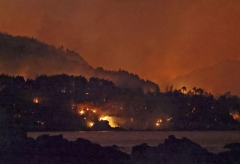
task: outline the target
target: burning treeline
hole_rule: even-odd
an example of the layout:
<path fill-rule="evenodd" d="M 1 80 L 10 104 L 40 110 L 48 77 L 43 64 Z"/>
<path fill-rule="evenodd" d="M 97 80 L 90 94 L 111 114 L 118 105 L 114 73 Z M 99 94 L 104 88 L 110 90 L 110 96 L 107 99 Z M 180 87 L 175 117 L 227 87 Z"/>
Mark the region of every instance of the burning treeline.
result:
<path fill-rule="evenodd" d="M 121 104 L 114 102 L 109 102 L 105 104 L 102 106 L 95 106 L 91 103 L 87 102 L 89 103 L 73 104 L 72 105 L 72 110 L 81 117 L 84 121 L 86 126 L 90 128 L 94 127 L 95 123 L 100 121 L 107 121 L 112 128 L 121 127 L 126 128 L 130 128 L 138 130 L 155 129 L 162 129 L 162 127 L 166 127 L 170 122 L 172 119 L 172 117 L 160 116 L 155 115 L 155 118 L 150 116 L 150 114 L 146 113 L 145 114 L 146 119 L 141 119 L 136 113 L 128 111 L 123 108 L 125 108 L 123 104 Z M 144 109 L 147 110 L 147 108 L 143 106 Z"/>
<path fill-rule="evenodd" d="M 139 130 L 206 130 L 239 129 L 239 114 L 240 99 L 235 96 L 224 95 L 216 99 L 212 95 L 205 92 L 197 93 L 190 91 L 186 92 L 171 89 L 166 92 L 146 92 L 141 88 L 125 88 L 117 87 L 110 81 L 102 79 L 94 78 L 87 79 L 82 76 L 70 76 L 64 74 L 51 76 L 42 75 L 33 80 L 25 80 L 21 76 L 15 77 L 4 75 L 0 75 L 0 92 L 1 104 L 1 110 L 6 110 L 9 118 L 12 118 L 9 124 L 21 124 L 28 130 L 109 130 L 116 128 Z"/>

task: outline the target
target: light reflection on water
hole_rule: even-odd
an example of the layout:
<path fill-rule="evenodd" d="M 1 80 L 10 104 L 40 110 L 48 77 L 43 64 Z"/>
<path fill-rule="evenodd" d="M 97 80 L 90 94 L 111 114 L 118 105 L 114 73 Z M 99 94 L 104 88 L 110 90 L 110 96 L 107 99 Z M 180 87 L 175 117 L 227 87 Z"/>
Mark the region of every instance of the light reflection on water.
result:
<path fill-rule="evenodd" d="M 160 143 L 163 143 L 166 138 L 170 135 L 174 135 L 178 138 L 186 137 L 194 142 L 199 144 L 210 152 L 216 153 L 227 150 L 222 148 L 227 144 L 235 142 L 240 142 L 240 131 L 72 131 L 69 132 L 28 132 L 28 137 L 36 138 L 43 134 L 56 135 L 63 134 L 63 137 L 70 141 L 74 141 L 78 138 L 84 138 L 89 140 L 95 143 L 97 143 L 103 146 L 111 146 L 114 144 L 120 147 L 123 147 L 125 152 L 130 153 L 132 146 L 134 146 L 142 143 L 146 143 L 151 146 L 156 146 Z"/>

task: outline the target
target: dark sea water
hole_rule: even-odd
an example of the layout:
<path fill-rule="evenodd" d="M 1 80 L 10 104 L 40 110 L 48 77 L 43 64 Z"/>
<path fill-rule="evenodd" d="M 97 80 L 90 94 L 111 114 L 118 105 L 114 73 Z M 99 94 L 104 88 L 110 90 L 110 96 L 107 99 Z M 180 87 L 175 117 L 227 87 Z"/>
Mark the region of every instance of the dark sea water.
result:
<path fill-rule="evenodd" d="M 74 141 L 78 138 L 84 138 L 89 140 L 102 146 L 111 146 L 114 144 L 122 148 L 121 150 L 130 154 L 132 146 L 134 146 L 142 143 L 146 143 L 151 146 L 156 146 L 160 143 L 163 143 L 166 138 L 170 135 L 174 135 L 178 138 L 186 137 L 194 142 L 199 144 L 210 152 L 217 153 L 223 151 L 228 151 L 222 148 L 227 144 L 235 142 L 240 142 L 240 131 L 76 131 L 72 132 L 28 132 L 28 137 L 36 138 L 43 134 L 56 135 L 63 134 L 63 137 L 70 141 Z"/>

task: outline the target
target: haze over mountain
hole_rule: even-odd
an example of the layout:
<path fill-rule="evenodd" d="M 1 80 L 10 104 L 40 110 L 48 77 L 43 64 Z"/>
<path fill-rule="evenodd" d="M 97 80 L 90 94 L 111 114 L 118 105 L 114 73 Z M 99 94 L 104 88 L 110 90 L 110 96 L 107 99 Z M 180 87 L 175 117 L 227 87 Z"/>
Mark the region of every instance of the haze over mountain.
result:
<path fill-rule="evenodd" d="M 155 91 L 158 89 L 158 85 L 152 82 L 147 80 L 140 79 L 138 75 L 132 74 L 126 71 L 121 70 L 117 71 L 107 71 L 100 67 L 95 69 L 90 65 L 77 53 L 73 51 L 67 49 L 65 50 L 62 46 L 58 48 L 48 45 L 37 40 L 38 39 L 17 36 L 17 37 L 12 36 L 7 34 L 0 33 L 0 72 L 3 73 L 16 76 L 18 75 L 23 76 L 26 78 L 34 78 L 38 75 L 47 74 L 45 75 L 63 74 L 63 73 L 71 75 L 82 75 L 88 78 L 91 77 L 95 77 L 107 79 L 114 82 L 117 86 L 138 88 L 139 87 L 143 88 L 146 91 Z"/>
<path fill-rule="evenodd" d="M 1 72 L 6 73 L 12 75 L 20 75 L 26 78 L 34 78 L 38 75 L 43 74 L 53 74 L 70 73 L 74 75 L 84 74 L 88 75 L 93 68 L 83 59 L 76 53 L 72 51 L 68 50 L 65 51 L 61 48 L 55 48 L 54 46 L 50 46 L 32 38 L 32 39 L 25 37 L 15 37 L 5 34 L 0 34 L 0 52 Z"/>
<path fill-rule="evenodd" d="M 224 94 L 230 91 L 232 95 L 233 94 L 236 95 L 240 95 L 240 78 L 239 74 L 240 66 L 240 61 L 227 60 L 222 62 L 221 62 L 212 66 L 203 68 L 203 69 L 196 70 L 184 76 L 180 76 L 169 82 L 168 85 L 172 84 L 174 89 L 175 88 L 180 89 L 181 87 L 186 86 L 188 90 L 192 90 L 193 87 L 202 88 L 209 92 L 216 94 L 214 95 Z"/>
<path fill-rule="evenodd" d="M 133 0 L 129 1 L 119 0 L 73 0 L 69 1 L 63 0 L 24 0 L 20 1 L 14 0 L 0 0 L 0 30 L 14 35 L 19 35 L 37 38 L 46 43 L 57 47 L 62 45 L 78 53 L 94 67 L 103 67 L 108 70 L 117 70 L 120 68 L 137 74 L 144 79 L 150 79 L 159 84 L 170 81 L 179 76 L 185 75 L 195 70 L 210 66 L 228 59 L 235 60 L 240 60 L 240 39 L 239 35 L 240 23 L 240 1 L 238 0 L 170 0 L 153 0 L 149 1 L 143 0 Z"/>

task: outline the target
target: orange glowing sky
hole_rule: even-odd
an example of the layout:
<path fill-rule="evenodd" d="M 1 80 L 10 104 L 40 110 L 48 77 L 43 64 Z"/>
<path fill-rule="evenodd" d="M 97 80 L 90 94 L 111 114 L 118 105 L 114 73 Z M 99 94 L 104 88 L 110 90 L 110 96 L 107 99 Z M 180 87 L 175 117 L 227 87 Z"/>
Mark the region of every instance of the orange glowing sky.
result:
<path fill-rule="evenodd" d="M 159 84 L 171 80 L 175 77 L 189 73 L 196 69 L 198 69 L 215 64 L 227 59 L 240 60 L 240 0 L 133 0 L 73 0 L 69 1 L 63 0 L 0 0 L 0 31 L 15 35 L 34 37 L 49 44 L 53 44 L 57 46 L 62 46 L 77 51 L 88 63 L 94 67 L 102 66 L 106 69 L 113 70 L 123 69 L 137 74 L 144 79 L 149 79 Z"/>

